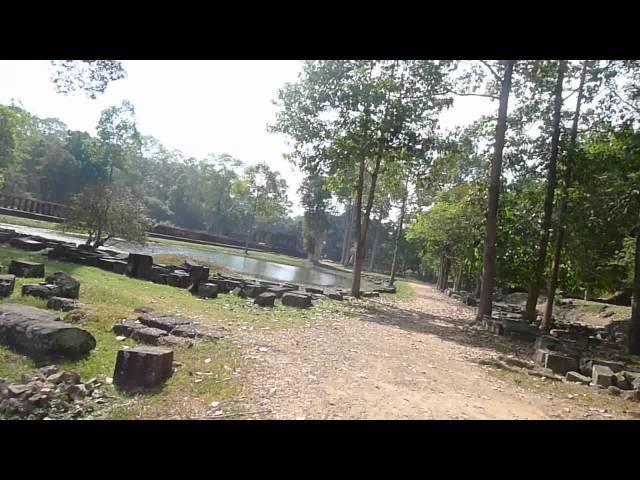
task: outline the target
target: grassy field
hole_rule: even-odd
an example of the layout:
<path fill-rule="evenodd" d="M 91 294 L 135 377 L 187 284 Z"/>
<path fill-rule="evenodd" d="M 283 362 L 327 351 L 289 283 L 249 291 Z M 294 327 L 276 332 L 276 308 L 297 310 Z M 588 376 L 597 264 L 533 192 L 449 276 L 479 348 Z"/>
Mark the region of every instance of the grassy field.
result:
<path fill-rule="evenodd" d="M 315 301 L 312 309 L 302 310 L 281 306 L 278 301 L 273 310 L 256 307 L 251 299 L 242 299 L 229 294 L 222 294 L 216 299 L 204 300 L 194 297 L 186 290 L 130 278 L 91 267 L 53 261 L 39 255 L 8 247 L 0 246 L 0 263 L 7 266 L 11 259 L 23 259 L 45 263 L 46 274 L 62 270 L 81 281 L 80 301 L 89 307 L 90 315 L 80 323 L 96 337 L 97 347 L 88 358 L 77 361 L 61 363 L 64 368 L 78 372 L 83 379 L 112 377 L 117 351 L 124 345 L 135 346 L 133 340 L 117 341 L 111 330 L 114 323 L 125 318 L 135 318 L 134 309 L 143 306 L 151 307 L 159 313 L 187 316 L 204 324 L 226 327 L 231 335 L 243 328 L 290 328 L 323 316 L 351 315 L 353 311 L 348 303 L 325 300 Z M 117 397 L 116 407 L 110 414 L 110 418 L 194 418 L 202 416 L 211 402 L 230 400 L 237 393 L 239 385 L 232 373 L 242 364 L 236 346 L 229 338 L 218 341 L 202 342 L 192 348 L 178 347 L 174 349 L 174 359 L 184 364 L 167 383 L 161 394 L 150 396 L 129 396 L 118 394 L 114 389 L 111 393 Z M 35 369 L 33 362 L 0 346 L 0 378 L 15 380 Z M 20 295 L 21 285 L 43 280 L 19 278 L 13 295 L 5 301 L 25 303 L 45 309 L 46 301 Z M 202 382 L 195 383 L 195 372 L 206 372 Z"/>

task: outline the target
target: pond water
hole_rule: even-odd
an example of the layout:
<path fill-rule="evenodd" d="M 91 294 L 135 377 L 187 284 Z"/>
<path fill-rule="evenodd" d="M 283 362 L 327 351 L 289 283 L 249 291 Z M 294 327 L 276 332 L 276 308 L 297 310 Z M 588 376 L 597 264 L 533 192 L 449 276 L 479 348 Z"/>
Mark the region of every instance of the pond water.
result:
<path fill-rule="evenodd" d="M 221 265 L 239 274 L 263 280 L 278 282 L 289 282 L 320 287 L 333 287 L 350 288 L 351 278 L 350 274 L 335 271 L 316 266 L 292 266 L 254 258 L 242 254 L 236 255 L 223 252 L 216 252 L 182 246 L 160 244 L 152 241 L 142 246 L 123 241 L 107 248 L 114 250 L 152 255 L 165 254 L 176 254 L 189 257 L 196 261 L 208 262 Z M 31 235 L 35 235 L 53 240 L 78 243 L 83 242 L 83 236 L 78 234 L 64 233 L 53 230 L 0 223 L 0 227 L 12 229 L 20 233 Z M 363 287 L 365 287 L 365 280 L 363 279 Z"/>

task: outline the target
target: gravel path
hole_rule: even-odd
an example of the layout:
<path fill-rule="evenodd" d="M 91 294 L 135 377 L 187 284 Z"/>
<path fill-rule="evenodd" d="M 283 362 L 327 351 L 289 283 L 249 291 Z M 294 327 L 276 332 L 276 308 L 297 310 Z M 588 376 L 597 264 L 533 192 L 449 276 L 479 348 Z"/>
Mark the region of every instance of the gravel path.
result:
<path fill-rule="evenodd" d="M 242 374 L 246 387 L 240 398 L 244 410 L 252 413 L 248 418 L 291 419 L 531 419 L 562 418 L 609 418 L 613 416 L 561 397 L 540 394 L 488 373 L 489 367 L 478 364 L 478 360 L 493 358 L 501 354 L 524 353 L 525 345 L 469 328 L 473 310 L 453 301 L 430 286 L 415 283 L 416 296 L 412 301 L 398 305 L 367 301 L 365 314 L 349 319 L 326 319 L 290 329 L 247 332 L 238 339 L 247 362 Z"/>

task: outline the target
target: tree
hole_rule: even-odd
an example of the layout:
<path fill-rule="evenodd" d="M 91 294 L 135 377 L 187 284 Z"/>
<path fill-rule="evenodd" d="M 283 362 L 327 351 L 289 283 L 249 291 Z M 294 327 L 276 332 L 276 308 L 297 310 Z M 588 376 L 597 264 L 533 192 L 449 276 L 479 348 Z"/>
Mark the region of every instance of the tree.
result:
<path fill-rule="evenodd" d="M 73 197 L 68 210 L 65 228 L 80 229 L 88 233 L 86 244 L 95 249 L 106 244 L 111 239 L 120 238 L 130 241 L 143 243 L 145 239 L 145 232 L 150 228 L 151 223 L 145 213 L 145 206 L 129 190 L 125 188 L 103 183 L 98 185 L 85 188 L 78 194 Z"/>
<path fill-rule="evenodd" d="M 52 79 L 56 92 L 67 95 L 78 90 L 82 91 L 89 97 L 94 99 L 100 94 L 104 93 L 108 85 L 112 82 L 126 77 L 126 73 L 120 61 L 110 60 L 82 60 L 78 61 L 70 60 L 52 61 L 53 70 Z"/>
<path fill-rule="evenodd" d="M 245 254 L 248 254 L 249 243 L 256 224 L 271 223 L 287 215 L 290 205 L 287 196 L 287 182 L 281 178 L 278 172 L 274 171 L 264 162 L 256 165 L 245 168 L 242 177 L 234 181 L 231 190 L 232 197 L 239 209 L 242 219 L 241 224 L 245 225 L 247 230 L 245 245 Z"/>
<path fill-rule="evenodd" d="M 563 84 L 568 61 L 563 60 L 558 62 L 555 88 L 553 94 L 554 102 L 552 120 L 551 147 L 547 165 L 547 175 L 544 205 L 544 215 L 542 220 L 540 241 L 538 255 L 533 274 L 533 281 L 530 283 L 525 313 L 525 319 L 535 320 L 537 303 L 545 265 L 547 260 L 547 251 L 550 235 L 555 191 L 557 182 L 556 173 L 557 160 L 559 149 L 563 95 Z"/>
<path fill-rule="evenodd" d="M 589 62 L 584 60 L 578 90 L 576 104 L 569 141 L 567 147 L 566 163 L 564 172 L 561 197 L 557 223 L 554 253 L 548 291 L 548 296 L 543 318 L 540 329 L 546 331 L 551 328 L 553 303 L 556 291 L 562 250 L 566 226 L 566 218 L 571 180 L 572 165 L 573 157 L 575 154 L 580 114 L 583 99 L 586 76 L 589 66 Z"/>
<path fill-rule="evenodd" d="M 327 210 L 328 210 L 328 202 L 331 198 L 331 194 L 325 187 L 325 179 L 321 176 L 310 172 L 305 178 L 299 190 L 301 197 L 301 202 L 304 209 L 303 235 L 305 247 L 311 261 L 315 264 L 319 262 L 323 245 L 330 227 Z"/>
<path fill-rule="evenodd" d="M 326 175 L 338 180 L 353 192 L 356 249 L 351 290 L 352 295 L 359 297 L 361 274 L 365 258 L 368 227 L 375 197 L 378 178 L 386 162 L 394 160 L 393 151 L 400 149 L 411 149 L 421 144 L 423 132 L 432 129 L 437 122 L 436 113 L 451 103 L 437 86 L 444 73 L 439 62 L 410 61 L 368 61 L 307 61 L 297 82 L 285 85 L 278 93 L 281 108 L 271 129 L 288 135 L 295 141 L 290 158 L 295 158 L 299 166 L 309 165 Z"/>
<path fill-rule="evenodd" d="M 98 155 L 102 164 L 106 167 L 109 183 L 113 180 L 114 167 L 125 172 L 135 157 L 141 154 L 141 138 L 136 126 L 135 109 L 129 101 L 125 100 L 118 106 L 109 107 L 102 112 L 96 129 L 99 141 L 98 148 Z"/>
<path fill-rule="evenodd" d="M 495 144 L 494 149 L 494 156 L 492 160 L 489 185 L 488 205 L 486 219 L 486 229 L 483 260 L 483 271 L 480 301 L 476 320 L 481 322 L 485 315 L 491 317 L 492 309 L 492 302 L 496 265 L 496 249 L 497 219 L 500 185 L 505 134 L 507 126 L 507 113 L 512 74 L 515 61 L 509 60 L 504 62 L 504 72 L 502 76 Z"/>

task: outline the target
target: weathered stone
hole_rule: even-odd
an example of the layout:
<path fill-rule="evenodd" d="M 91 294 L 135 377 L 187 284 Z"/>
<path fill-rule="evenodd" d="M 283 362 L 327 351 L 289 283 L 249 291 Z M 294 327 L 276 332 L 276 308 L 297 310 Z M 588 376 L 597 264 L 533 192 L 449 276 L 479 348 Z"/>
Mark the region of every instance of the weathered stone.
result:
<path fill-rule="evenodd" d="M 80 282 L 64 272 L 55 272 L 54 274 L 46 277 L 45 281 L 49 284 L 57 285 L 60 289 L 60 294 L 57 296 L 74 299 L 80 298 L 79 297 Z"/>
<path fill-rule="evenodd" d="M 138 347 L 129 349 L 122 349 L 118 351 L 113 378 L 114 385 L 118 388 L 129 392 L 142 391 L 156 388 L 161 386 L 173 374 L 173 351 L 167 348 L 153 347 Z"/>
<path fill-rule="evenodd" d="M 291 287 L 279 286 L 275 286 L 271 287 L 268 287 L 266 291 L 270 293 L 274 293 L 275 294 L 277 298 L 281 298 L 285 293 L 295 290 Z"/>
<path fill-rule="evenodd" d="M 534 358 L 535 362 L 543 367 L 551 369 L 555 373 L 564 375 L 571 371 L 574 371 L 578 369 L 578 359 L 568 355 L 546 349 L 539 348 L 536 352 Z"/>
<path fill-rule="evenodd" d="M 168 335 L 166 331 L 156 328 L 146 327 L 139 329 L 134 329 L 131 334 L 131 338 L 140 342 L 152 345 L 156 345 L 160 337 Z"/>
<path fill-rule="evenodd" d="M 591 380 L 591 377 L 588 377 L 574 371 L 569 371 L 571 372 L 567 372 L 566 377 L 567 381 L 579 383 L 586 385 L 590 384 Z"/>
<path fill-rule="evenodd" d="M 255 297 L 254 303 L 260 306 L 267 307 L 274 307 L 274 302 L 277 297 L 275 293 L 269 292 L 264 292 Z"/>
<path fill-rule="evenodd" d="M 615 373 L 623 371 L 625 367 L 623 363 L 610 361 L 606 360 L 596 359 L 590 359 L 592 366 L 598 365 L 605 366 L 609 368 Z"/>
<path fill-rule="evenodd" d="M 159 316 L 154 316 L 147 314 L 143 314 L 138 317 L 138 319 L 142 325 L 149 327 L 163 330 L 167 332 L 172 331 L 175 327 L 180 326 L 189 325 L 193 323 L 191 320 L 181 317 Z"/>
<path fill-rule="evenodd" d="M 360 296 L 364 298 L 371 298 L 378 297 L 381 295 L 377 292 L 373 291 L 362 291 L 361 293 L 360 291 Z"/>
<path fill-rule="evenodd" d="M 149 279 L 153 262 L 153 258 L 148 255 L 130 253 L 128 259 L 126 273 L 128 276 L 140 279 Z"/>
<path fill-rule="evenodd" d="M 282 304 L 286 306 L 290 306 L 300 308 L 309 308 L 311 305 L 311 298 L 305 295 L 301 295 L 296 293 L 287 293 L 282 296 Z"/>
<path fill-rule="evenodd" d="M 13 293 L 15 286 L 15 275 L 11 274 L 0 275 L 0 297 L 9 297 Z"/>
<path fill-rule="evenodd" d="M 343 294 L 338 292 L 328 292 L 326 295 L 329 299 L 334 300 L 342 301 L 343 299 Z"/>
<path fill-rule="evenodd" d="M 9 269 L 9 274 L 13 274 L 17 277 L 28 278 L 43 278 L 45 274 L 44 264 L 40 263 L 31 262 L 23 260 L 12 260 Z"/>
<path fill-rule="evenodd" d="M 154 264 L 150 270 L 149 278 L 152 282 L 160 284 L 167 284 L 167 275 L 171 273 L 169 269 Z"/>
<path fill-rule="evenodd" d="M 211 283 L 199 283 L 197 286 L 197 296 L 204 298 L 216 298 L 218 293 L 218 285 Z"/>
<path fill-rule="evenodd" d="M 592 381 L 595 385 L 599 385 L 603 387 L 608 387 L 613 385 L 614 372 L 610 368 L 606 366 L 600 365 L 593 365 L 592 372 Z"/>
<path fill-rule="evenodd" d="M 82 400 L 88 396 L 89 392 L 87 388 L 84 384 L 73 384 L 65 387 L 65 393 L 74 401 Z"/>
<path fill-rule="evenodd" d="M 314 294 L 318 294 L 322 295 L 324 294 L 324 290 L 319 288 L 311 287 L 305 287 L 305 292 Z"/>
<path fill-rule="evenodd" d="M 52 375 L 58 372 L 58 368 L 54 365 L 50 365 L 40 368 L 40 370 L 45 377 Z"/>
<path fill-rule="evenodd" d="M 42 283 L 40 284 L 26 284 L 22 286 L 21 294 L 24 296 L 33 296 L 38 298 L 47 299 L 56 296 L 60 294 L 60 288 L 56 285 Z"/>
<path fill-rule="evenodd" d="M 158 345 L 177 346 L 186 346 L 190 347 L 193 346 L 193 340 L 187 338 L 171 335 L 166 335 L 168 336 L 163 336 L 158 339 Z"/>
<path fill-rule="evenodd" d="M 60 297 L 51 297 L 47 303 L 47 308 L 54 310 L 60 310 L 66 312 L 76 309 L 81 307 L 81 304 L 72 299 L 68 298 Z"/>
<path fill-rule="evenodd" d="M 549 333 L 550 333 L 551 336 L 558 338 L 562 338 L 566 337 L 570 335 L 570 331 L 565 329 L 551 329 Z"/>
<path fill-rule="evenodd" d="M 37 251 L 41 250 L 45 248 L 45 244 L 39 241 L 26 237 L 20 237 L 16 238 L 12 238 L 8 243 L 15 248 L 30 251 Z"/>
<path fill-rule="evenodd" d="M 242 288 L 240 287 L 235 287 L 230 293 L 233 295 L 235 295 L 241 298 L 246 298 L 246 294 Z"/>
<path fill-rule="evenodd" d="M 618 372 L 614 374 L 613 383 L 614 385 L 622 390 L 631 390 L 632 388 L 632 382 L 628 381 L 624 371 L 620 372 Z"/>
<path fill-rule="evenodd" d="M 560 344 L 559 340 L 551 336 L 547 335 L 542 335 L 537 337 L 534 343 L 534 350 L 545 349 L 555 351 L 559 349 Z"/>
<path fill-rule="evenodd" d="M 172 273 L 171 273 L 166 276 L 166 281 L 168 285 L 179 288 L 188 288 L 191 284 L 189 275 L 185 272 L 181 272 L 177 271 Z"/>
<path fill-rule="evenodd" d="M 144 325 L 128 320 L 123 321 L 113 325 L 112 330 L 115 334 L 120 336 L 131 337 L 133 331 L 144 328 Z"/>
<path fill-rule="evenodd" d="M 171 330 L 171 335 L 188 338 L 201 339 L 209 339 L 216 340 L 224 337 L 223 331 L 218 329 L 202 327 L 198 328 L 192 325 L 180 325 Z"/>
<path fill-rule="evenodd" d="M 243 290 L 247 297 L 251 298 L 255 298 L 259 295 L 267 290 L 267 287 L 263 286 L 259 284 L 248 284 L 244 286 Z"/>
<path fill-rule="evenodd" d="M 191 283 L 195 283 L 206 282 L 209 276 L 209 267 L 198 265 L 191 265 L 188 271 Z"/>

